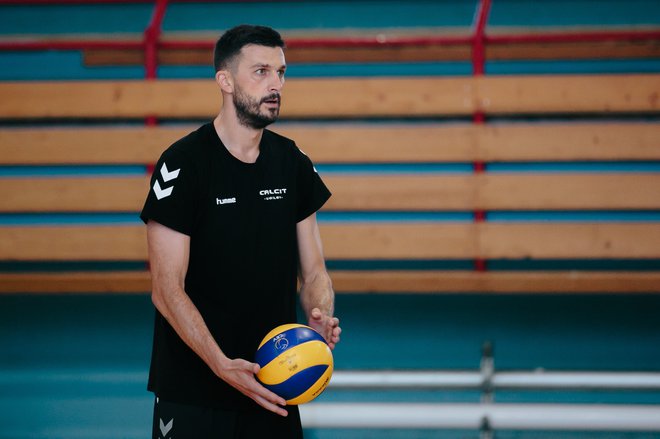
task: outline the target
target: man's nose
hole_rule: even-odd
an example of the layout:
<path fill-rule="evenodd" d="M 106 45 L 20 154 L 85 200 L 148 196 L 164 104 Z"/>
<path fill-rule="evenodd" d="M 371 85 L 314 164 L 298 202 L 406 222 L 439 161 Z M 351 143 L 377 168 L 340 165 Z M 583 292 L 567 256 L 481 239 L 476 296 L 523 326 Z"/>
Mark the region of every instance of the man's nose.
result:
<path fill-rule="evenodd" d="M 279 74 L 278 72 L 274 72 L 271 76 L 271 78 L 269 84 L 269 91 L 275 91 L 279 92 L 282 88 L 284 84 L 284 77 Z"/>

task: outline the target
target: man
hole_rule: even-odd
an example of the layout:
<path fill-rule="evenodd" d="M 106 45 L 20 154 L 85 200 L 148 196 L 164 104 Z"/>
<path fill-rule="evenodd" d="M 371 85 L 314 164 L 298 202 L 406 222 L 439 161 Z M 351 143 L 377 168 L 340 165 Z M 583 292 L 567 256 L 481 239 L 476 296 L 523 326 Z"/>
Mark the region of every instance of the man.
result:
<path fill-rule="evenodd" d="M 323 335 L 332 349 L 339 340 L 339 321 L 334 316 L 334 292 L 325 266 L 315 213 L 331 195 L 308 159 L 292 141 L 263 128 L 278 119 L 286 66 L 281 35 L 268 27 L 242 25 L 225 32 L 216 44 L 214 61 L 217 83 L 224 98 L 219 116 L 169 147 L 157 163 L 141 218 L 146 222 L 152 282 L 152 298 L 157 310 L 148 389 L 155 393 L 153 438 L 295 438 L 303 436 L 297 407 L 286 407 L 283 399 L 261 386 L 254 376 L 260 367 L 251 361 L 264 334 L 280 324 L 295 322 L 297 276 L 300 280 L 300 302 L 310 325 Z"/>

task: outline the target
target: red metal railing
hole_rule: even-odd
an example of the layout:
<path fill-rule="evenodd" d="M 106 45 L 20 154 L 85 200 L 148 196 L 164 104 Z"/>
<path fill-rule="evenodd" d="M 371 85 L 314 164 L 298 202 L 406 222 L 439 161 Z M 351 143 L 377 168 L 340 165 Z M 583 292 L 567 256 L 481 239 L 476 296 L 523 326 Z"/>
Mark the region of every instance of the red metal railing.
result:
<path fill-rule="evenodd" d="M 435 36 L 351 37 L 287 38 L 287 46 L 291 48 L 372 47 L 393 47 L 447 45 L 472 45 L 472 55 L 473 75 L 485 74 L 486 46 L 491 45 L 536 43 L 596 42 L 607 41 L 655 41 L 660 39 L 660 31 L 651 30 L 629 31 L 608 31 L 516 34 L 487 35 L 486 30 L 491 0 L 477 0 L 472 34 L 463 36 Z M 154 12 L 151 20 L 144 31 L 143 41 L 109 41 L 93 39 L 42 41 L 0 41 L 0 50 L 79 50 L 90 49 L 145 50 L 145 76 L 152 79 L 156 76 L 158 49 L 212 49 L 214 42 L 207 41 L 160 41 L 163 20 L 169 3 L 185 3 L 191 0 L 0 0 L 0 5 L 54 5 L 77 4 L 154 4 Z M 232 0 L 200 0 L 211 2 L 228 2 Z M 265 0 L 242 0 L 256 2 Z"/>
<path fill-rule="evenodd" d="M 158 44 L 162 30 L 162 24 L 167 8 L 168 0 L 156 0 L 154 11 L 151 20 L 144 33 L 143 41 L 144 43 L 144 60 L 145 78 L 149 80 L 157 79 L 158 61 Z M 145 121 L 147 126 L 155 126 L 157 123 L 157 118 L 154 116 L 148 116 Z"/>
<path fill-rule="evenodd" d="M 168 0 L 156 0 L 155 6 L 151 21 L 144 32 L 144 45 L 145 59 L 144 63 L 145 67 L 145 75 L 147 79 L 155 79 L 157 75 L 158 59 L 157 53 L 160 36 L 162 32 L 162 24 L 167 8 Z"/>
<path fill-rule="evenodd" d="M 491 0 L 480 0 L 475 14 L 474 23 L 474 32 L 472 44 L 472 70 L 474 76 L 480 76 L 485 74 L 485 68 L 486 56 L 485 52 L 486 38 L 485 31 L 491 6 Z M 486 271 L 487 267 L 487 263 L 485 259 L 479 258 L 474 261 L 474 268 L 478 271 Z M 483 111 L 477 110 L 473 116 L 473 123 L 477 124 L 481 124 L 485 123 L 485 115 Z M 484 222 L 486 218 L 486 213 L 482 210 L 478 210 L 473 213 L 474 222 L 479 223 Z M 483 161 L 478 161 L 473 163 L 473 171 L 478 174 L 485 171 L 485 165 Z"/>

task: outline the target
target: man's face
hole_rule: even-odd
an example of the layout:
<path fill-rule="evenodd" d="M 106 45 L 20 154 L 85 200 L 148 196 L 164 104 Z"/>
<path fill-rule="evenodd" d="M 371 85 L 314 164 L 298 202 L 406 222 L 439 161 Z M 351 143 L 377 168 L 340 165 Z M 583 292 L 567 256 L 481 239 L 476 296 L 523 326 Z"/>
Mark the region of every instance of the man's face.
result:
<path fill-rule="evenodd" d="M 286 67 L 284 54 L 281 48 L 252 45 L 244 46 L 232 71 L 234 78 L 234 91 L 232 95 L 233 103 L 240 123 L 250 128 L 261 129 L 276 121 L 278 117 L 281 103 L 281 92 L 284 82 L 284 74 Z"/>

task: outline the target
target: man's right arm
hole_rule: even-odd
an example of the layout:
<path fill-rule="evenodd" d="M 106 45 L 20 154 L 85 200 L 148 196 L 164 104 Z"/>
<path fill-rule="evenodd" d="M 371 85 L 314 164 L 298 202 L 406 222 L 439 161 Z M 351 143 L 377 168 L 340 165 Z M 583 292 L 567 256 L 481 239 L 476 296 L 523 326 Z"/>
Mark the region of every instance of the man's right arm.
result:
<path fill-rule="evenodd" d="M 147 225 L 147 235 L 149 251 L 150 268 L 152 277 L 152 299 L 155 306 L 182 339 L 208 366 L 216 375 L 263 407 L 286 417 L 287 413 L 280 405 L 284 405 L 285 401 L 259 384 L 253 375 L 259 370 L 259 366 L 242 359 L 230 359 L 225 356 L 208 329 L 199 311 L 184 290 L 184 283 L 188 265 L 190 248 L 190 237 L 167 227 L 150 219 Z"/>

